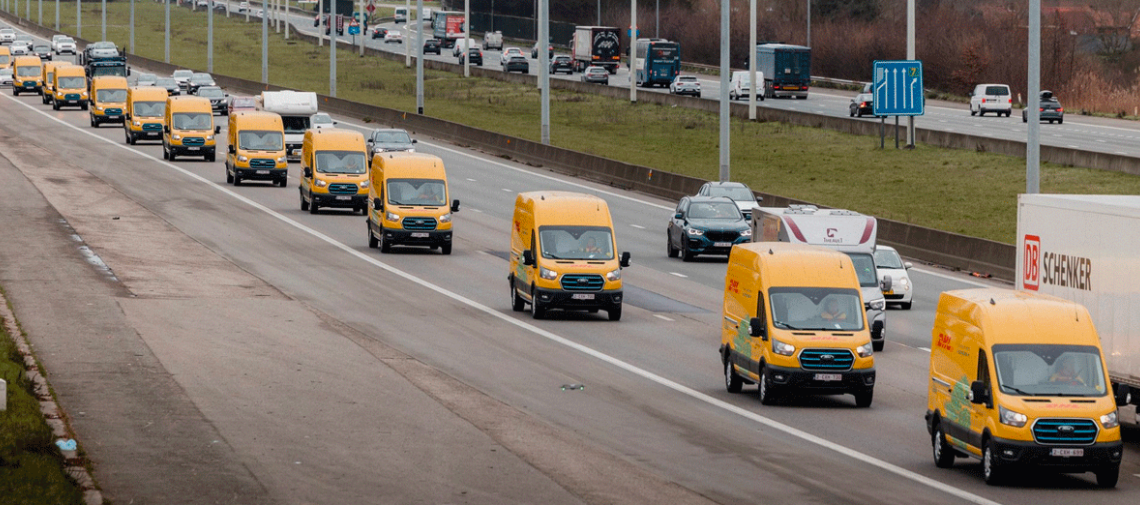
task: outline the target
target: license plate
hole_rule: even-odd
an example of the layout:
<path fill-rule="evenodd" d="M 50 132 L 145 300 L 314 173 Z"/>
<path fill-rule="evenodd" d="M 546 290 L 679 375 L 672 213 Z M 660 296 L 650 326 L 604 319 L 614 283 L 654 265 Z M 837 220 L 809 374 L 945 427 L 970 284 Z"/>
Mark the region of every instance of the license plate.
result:
<path fill-rule="evenodd" d="M 187 149 L 191 151 L 196 151 L 200 149 L 200 147 L 188 147 Z"/>
<path fill-rule="evenodd" d="M 894 294 L 893 290 L 889 290 L 882 293 L 885 295 L 892 295 Z"/>
<path fill-rule="evenodd" d="M 814 379 L 818 381 L 842 381 L 842 374 L 815 374 Z"/>
<path fill-rule="evenodd" d="M 269 174 L 271 172 L 268 170 L 258 170 L 257 169 L 256 174 L 260 174 L 265 175 Z"/>
<path fill-rule="evenodd" d="M 429 237 L 429 233 L 423 232 L 419 232 L 415 233 L 412 233 L 409 235 L 413 238 L 425 238 Z"/>
<path fill-rule="evenodd" d="M 351 200 L 352 197 L 348 195 L 338 195 L 334 198 L 337 200 Z"/>
<path fill-rule="evenodd" d="M 1051 456 L 1062 457 L 1083 457 L 1084 454 L 1083 449 L 1075 449 L 1057 448 L 1053 448 L 1050 453 Z"/>
<path fill-rule="evenodd" d="M 714 242 L 714 247 L 722 248 L 727 247 L 731 247 L 732 243 L 730 242 L 716 242 L 715 244 Z"/>
<path fill-rule="evenodd" d="M 571 298 L 577 300 L 591 300 L 595 299 L 595 294 L 585 294 L 580 293 L 576 294 L 573 294 Z"/>

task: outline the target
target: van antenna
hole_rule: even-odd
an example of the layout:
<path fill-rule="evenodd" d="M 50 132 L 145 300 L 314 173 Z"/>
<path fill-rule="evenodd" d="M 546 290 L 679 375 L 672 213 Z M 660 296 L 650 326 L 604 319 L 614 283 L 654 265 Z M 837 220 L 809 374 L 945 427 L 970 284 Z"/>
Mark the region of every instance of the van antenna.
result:
<path fill-rule="evenodd" d="M 545 196 L 543 195 L 541 195 L 540 197 L 541 198 L 539 199 L 544 201 L 545 200 Z"/>
<path fill-rule="evenodd" d="M 773 249 L 770 248 L 769 250 L 769 254 L 772 255 L 774 255 L 774 253 Z"/>
<path fill-rule="evenodd" d="M 992 297 L 990 300 L 990 304 L 992 305 L 996 305 L 996 303 L 994 299 Z"/>

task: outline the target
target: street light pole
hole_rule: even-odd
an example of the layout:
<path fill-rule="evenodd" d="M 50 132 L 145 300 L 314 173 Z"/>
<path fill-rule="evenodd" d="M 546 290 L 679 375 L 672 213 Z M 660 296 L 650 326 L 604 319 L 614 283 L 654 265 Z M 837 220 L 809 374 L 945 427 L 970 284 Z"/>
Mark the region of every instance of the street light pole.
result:
<path fill-rule="evenodd" d="M 659 33 L 660 21 L 660 0 L 656 0 L 656 9 L 655 32 L 655 39 L 660 37 Z"/>
<path fill-rule="evenodd" d="M 411 25 L 411 19 L 410 0 L 406 0 L 406 10 L 407 14 L 405 22 L 405 33 Z M 410 45 L 405 41 L 405 54 L 406 58 L 405 63 L 405 68 L 410 67 L 411 63 L 410 49 Z M 416 23 L 423 27 L 418 18 L 419 14 L 417 11 L 416 18 Z"/>
<path fill-rule="evenodd" d="M 135 0 L 130 0 L 130 34 L 129 38 L 130 52 L 135 54 Z"/>
<path fill-rule="evenodd" d="M 549 0 L 540 0 L 539 48 L 539 78 L 541 90 L 541 142 L 545 145 L 550 144 L 550 107 L 549 54 L 548 50 L 549 38 Z"/>
<path fill-rule="evenodd" d="M 107 40 L 106 31 L 107 26 L 106 23 L 106 0 L 101 0 L 101 21 L 102 27 L 101 36 L 101 40 Z M 30 6 L 30 0 L 26 1 Z"/>
<path fill-rule="evenodd" d="M 915 42 L 915 0 L 907 0 L 907 59 L 912 61 L 916 59 Z M 915 144 L 915 116 L 907 116 L 907 148 L 914 148 Z"/>
<path fill-rule="evenodd" d="M 164 42 L 165 40 L 164 49 L 164 63 L 170 63 L 170 0 L 163 0 L 165 7 L 165 27 Z"/>
<path fill-rule="evenodd" d="M 213 73 L 213 32 L 214 34 L 213 25 L 213 15 L 214 9 L 208 5 L 208 11 L 207 15 L 208 23 L 207 50 L 207 72 Z"/>
<path fill-rule="evenodd" d="M 423 89 L 424 85 L 423 64 L 423 26 L 422 22 L 423 10 L 423 0 L 417 0 L 416 23 L 417 23 L 416 38 L 417 51 L 416 66 L 416 91 L 417 113 L 421 115 L 424 113 L 424 93 Z"/>
<path fill-rule="evenodd" d="M 465 54 L 462 55 L 464 63 L 463 65 L 464 77 L 470 77 L 470 4 L 470 0 L 464 0 L 464 32 L 465 42 L 463 50 Z"/>
<path fill-rule="evenodd" d="M 631 16 L 629 37 L 630 41 L 630 54 L 629 79 L 630 99 L 631 103 L 636 103 L 637 99 L 637 62 L 636 41 L 638 33 L 637 22 L 637 0 L 631 0 Z"/>
<path fill-rule="evenodd" d="M 729 103 L 728 94 L 730 69 L 729 60 L 730 4 L 730 0 L 720 0 L 721 6 L 720 47 L 721 51 L 720 60 L 720 95 L 719 139 L 720 143 L 719 156 L 720 165 L 719 174 L 719 181 L 728 181 L 730 176 L 729 125 Z"/>
<path fill-rule="evenodd" d="M 330 28 L 330 87 L 329 96 L 336 97 L 336 77 L 337 55 L 336 53 L 338 38 L 336 19 L 337 0 L 330 0 L 330 13 L 329 18 Z"/>
<path fill-rule="evenodd" d="M 807 6 L 806 18 L 807 22 L 806 35 L 806 47 L 811 47 L 811 0 L 806 0 Z"/>
<path fill-rule="evenodd" d="M 82 34 L 81 5 L 81 0 L 77 0 L 76 3 L 77 8 L 76 21 L 76 38 L 82 38 Z M 18 9 L 18 3 L 17 5 L 17 11 Z"/>
<path fill-rule="evenodd" d="M 1028 97 L 1029 103 L 1026 107 L 1028 128 L 1026 160 L 1027 166 L 1027 184 L 1026 193 L 1032 194 L 1040 192 L 1040 106 L 1039 100 L 1040 86 L 1040 55 L 1041 33 L 1041 0 L 1029 0 L 1028 81 Z"/>
<path fill-rule="evenodd" d="M 263 1 L 261 18 L 262 24 L 262 78 L 261 80 L 263 84 L 268 84 L 268 23 L 267 21 L 268 9 Z M 249 9 L 252 10 L 252 3 Z"/>
<path fill-rule="evenodd" d="M 749 45 L 747 46 L 749 67 L 749 81 L 750 85 L 748 113 L 749 120 L 756 121 L 756 96 L 760 89 L 760 83 L 757 83 L 756 74 L 756 67 L 757 23 L 756 0 L 749 0 Z"/>

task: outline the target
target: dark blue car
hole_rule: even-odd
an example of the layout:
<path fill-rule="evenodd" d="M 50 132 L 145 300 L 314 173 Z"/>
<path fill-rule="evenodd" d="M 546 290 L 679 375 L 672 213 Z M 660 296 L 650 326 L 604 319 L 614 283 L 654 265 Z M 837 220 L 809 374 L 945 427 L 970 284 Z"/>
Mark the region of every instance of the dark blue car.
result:
<path fill-rule="evenodd" d="M 733 245 L 751 241 L 751 230 L 749 224 L 735 202 L 726 197 L 691 196 L 682 198 L 668 226 L 667 252 L 669 257 L 681 257 L 683 261 L 690 261 L 699 254 L 729 255 Z"/>

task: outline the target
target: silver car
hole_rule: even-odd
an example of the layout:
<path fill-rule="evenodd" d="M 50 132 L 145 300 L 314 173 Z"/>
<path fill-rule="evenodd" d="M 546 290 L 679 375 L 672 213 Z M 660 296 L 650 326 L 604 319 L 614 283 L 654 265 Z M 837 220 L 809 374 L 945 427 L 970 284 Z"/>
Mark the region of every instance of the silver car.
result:
<path fill-rule="evenodd" d="M 679 75 L 670 83 L 669 90 L 671 94 L 680 95 L 689 95 L 697 97 L 701 97 L 701 85 L 696 76 L 688 75 Z"/>
<path fill-rule="evenodd" d="M 12 87 L 14 80 L 12 67 L 6 68 L 0 68 L 0 86 Z"/>
<path fill-rule="evenodd" d="M 0 44 L 8 44 L 14 41 L 16 36 L 16 32 L 10 28 L 4 28 L 0 30 Z"/>
<path fill-rule="evenodd" d="M 385 152 L 396 152 L 400 151 L 415 152 L 414 144 L 418 142 L 414 139 L 411 139 L 407 131 L 400 129 L 375 129 L 369 136 L 367 142 L 370 152 L 374 154 Z"/>

